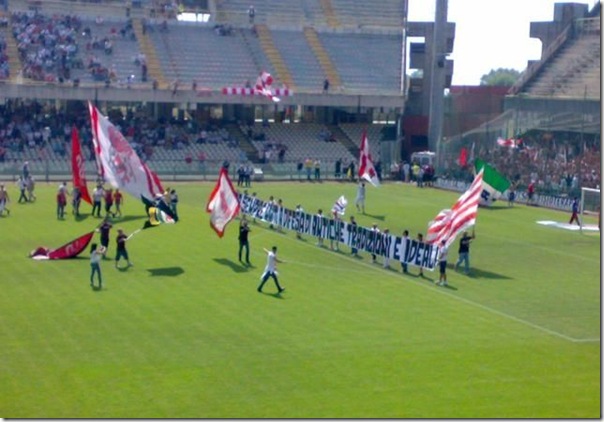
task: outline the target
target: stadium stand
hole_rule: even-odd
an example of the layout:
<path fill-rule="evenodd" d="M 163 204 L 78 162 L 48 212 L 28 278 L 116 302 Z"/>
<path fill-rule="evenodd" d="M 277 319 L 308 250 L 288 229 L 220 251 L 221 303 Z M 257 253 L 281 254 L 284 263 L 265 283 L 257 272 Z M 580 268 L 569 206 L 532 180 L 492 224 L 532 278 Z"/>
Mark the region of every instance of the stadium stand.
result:
<path fill-rule="evenodd" d="M 141 126 L 127 137 L 153 169 L 169 174 L 196 175 L 216 170 L 222 162 L 243 163 L 250 161 L 277 175 L 295 175 L 298 163 L 318 158 L 327 170 L 337 161 L 357 161 L 362 131 L 366 128 L 373 158 L 382 159 L 381 130 L 388 125 L 371 123 L 380 114 L 414 112 L 411 95 L 426 96 L 427 92 L 412 92 L 403 87 L 403 45 L 404 0 L 386 0 L 378 4 L 348 0 L 285 0 L 279 1 L 217 0 L 211 3 L 212 20 L 205 23 L 178 22 L 172 2 L 156 0 L 134 2 L 131 11 L 123 0 L 50 0 L 46 1 L 10 0 L 10 11 L 0 16 L 0 79 L 22 82 L 24 92 L 39 94 L 38 86 L 72 86 L 64 82 L 79 80 L 84 87 L 101 85 L 109 77 L 111 88 L 102 92 L 100 103 L 106 112 L 122 110 L 122 117 L 110 116 L 125 128 Z M 554 22 L 558 27 L 542 53 L 542 60 L 530 64 L 506 100 L 516 105 L 495 119 L 446 141 L 448 176 L 458 172 L 455 161 L 461 147 L 473 147 L 523 185 L 537 173 L 540 189 L 568 189 L 569 185 L 595 186 L 600 183 L 599 152 L 601 126 L 590 106 L 600 100 L 600 3 L 586 16 L 574 5 L 572 22 Z M 40 119 L 40 112 L 27 112 L 29 105 L 8 98 L 2 108 L 6 126 L 0 133 L 0 174 L 9 174 L 24 160 L 30 160 L 33 171 L 68 174 L 69 153 L 65 136 L 65 112 L 73 113 L 74 103 L 93 97 L 74 90 L 71 98 L 59 100 L 61 110 L 44 110 L 50 120 Z M 219 95 L 221 87 L 252 85 L 261 70 L 272 73 L 277 88 L 285 84 L 296 94 L 276 105 L 263 98 L 237 100 Z M 525 140 L 526 149 L 512 153 L 494 147 L 495 137 L 511 128 Z M 90 155 L 90 135 L 86 128 L 86 116 L 78 115 L 85 154 Z M 31 145 L 28 137 L 48 126 L 53 134 L 43 142 Z M 42 25 L 52 25 L 48 38 L 24 39 L 29 28 L 36 35 Z M 382 99 L 394 100 L 400 109 L 389 110 L 381 105 Z M 123 117 L 137 107 L 139 120 Z M 329 95 L 323 95 L 323 80 L 330 80 Z M 379 105 L 368 107 L 360 104 L 370 97 Z M 253 21 L 247 13 L 251 3 L 256 8 Z M 111 42 L 111 52 L 105 52 L 104 38 Z M 17 17 L 3 27 L 1 18 Z M 266 114 L 270 120 L 268 127 L 260 122 Z M 428 41 L 417 48 L 429 51 Z M 256 121 L 251 128 L 241 122 Z M 416 31 L 421 23 L 409 23 Z M 68 53 L 62 63 L 61 49 Z"/>

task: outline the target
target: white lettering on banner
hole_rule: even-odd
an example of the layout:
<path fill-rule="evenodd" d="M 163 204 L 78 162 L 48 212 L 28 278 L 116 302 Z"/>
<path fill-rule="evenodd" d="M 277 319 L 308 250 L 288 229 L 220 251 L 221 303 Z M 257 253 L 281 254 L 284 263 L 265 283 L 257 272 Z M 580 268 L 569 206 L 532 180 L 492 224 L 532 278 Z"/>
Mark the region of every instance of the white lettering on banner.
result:
<path fill-rule="evenodd" d="M 404 239 L 398 236 L 376 232 L 364 227 L 356 226 L 356 231 L 351 224 L 340 220 L 336 220 L 323 216 L 314 215 L 284 208 L 248 195 L 239 193 L 239 197 L 242 213 L 253 217 L 270 224 L 290 230 L 296 230 L 303 234 L 330 240 L 338 240 L 350 247 L 380 256 L 384 256 L 397 261 L 404 262 L 412 266 L 421 267 L 430 270 L 435 270 L 438 248 L 431 244 L 419 242 L 413 239 Z"/>

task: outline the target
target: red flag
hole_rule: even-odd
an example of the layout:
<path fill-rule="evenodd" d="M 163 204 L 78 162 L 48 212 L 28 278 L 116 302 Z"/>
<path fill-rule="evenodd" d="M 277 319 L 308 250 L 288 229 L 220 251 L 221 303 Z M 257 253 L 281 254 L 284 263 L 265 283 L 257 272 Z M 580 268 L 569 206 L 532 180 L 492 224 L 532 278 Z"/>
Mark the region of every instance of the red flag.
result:
<path fill-rule="evenodd" d="M 360 150 L 359 167 L 359 178 L 364 178 L 369 182 L 376 187 L 380 185 L 378 177 L 374 167 L 369 149 L 369 145 L 365 129 L 362 134 Z"/>
<path fill-rule="evenodd" d="M 52 250 L 42 247 L 37 248 L 30 253 L 30 257 L 37 260 L 46 260 L 50 259 L 52 260 L 73 258 L 80 254 L 87 246 L 91 240 L 95 232 L 93 231 L 79 237 L 72 241 L 56 249 Z"/>
<path fill-rule="evenodd" d="M 71 155 L 72 173 L 73 185 L 78 188 L 81 194 L 81 198 L 92 206 L 92 201 L 88 190 L 85 175 L 85 160 L 81 151 L 81 147 L 78 132 L 75 126 L 72 129 L 71 137 L 72 143 L 72 157 Z"/>
<path fill-rule="evenodd" d="M 442 210 L 429 225 L 426 239 L 427 243 L 439 245 L 442 240 L 445 240 L 447 247 L 454 241 L 456 236 L 466 228 L 475 224 L 478 210 L 478 206 L 482 191 L 482 183 L 484 170 L 484 166 L 476 176 L 470 187 L 457 201 L 451 209 Z"/>
<path fill-rule="evenodd" d="M 210 196 L 207 204 L 206 211 L 211 214 L 210 219 L 210 224 L 219 237 L 222 237 L 227 224 L 239 213 L 240 207 L 237 193 L 232 184 L 228 176 L 227 170 L 223 167 L 221 169 L 218 181 Z"/>
<path fill-rule="evenodd" d="M 462 147 L 460 152 L 459 159 L 459 165 L 462 167 L 466 167 L 467 165 L 467 149 L 464 147 Z"/>

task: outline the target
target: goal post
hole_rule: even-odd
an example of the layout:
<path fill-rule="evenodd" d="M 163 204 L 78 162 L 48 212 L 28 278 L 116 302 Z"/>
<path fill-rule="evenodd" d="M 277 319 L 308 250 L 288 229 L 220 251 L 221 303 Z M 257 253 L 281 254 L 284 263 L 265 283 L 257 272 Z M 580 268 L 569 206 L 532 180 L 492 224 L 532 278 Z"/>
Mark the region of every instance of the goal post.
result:
<path fill-rule="evenodd" d="M 601 198 L 600 193 L 600 189 L 588 188 L 581 188 L 580 215 L 580 227 L 582 232 L 586 215 L 587 216 L 593 216 L 597 218 L 598 229 L 600 228 Z"/>

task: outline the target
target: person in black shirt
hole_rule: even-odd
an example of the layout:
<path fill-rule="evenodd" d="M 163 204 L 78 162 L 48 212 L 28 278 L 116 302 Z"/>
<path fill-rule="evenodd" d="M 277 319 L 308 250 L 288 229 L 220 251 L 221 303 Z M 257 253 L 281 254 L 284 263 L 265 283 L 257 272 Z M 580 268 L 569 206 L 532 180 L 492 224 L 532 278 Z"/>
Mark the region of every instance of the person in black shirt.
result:
<path fill-rule="evenodd" d="M 117 245 L 117 249 L 115 263 L 115 268 L 118 268 L 118 263 L 121 257 L 125 258 L 128 264 L 127 267 L 133 266 L 129 259 L 128 253 L 126 249 L 126 242 L 128 239 L 127 235 L 123 231 L 122 229 L 118 229 L 118 235 L 116 239 Z"/>
<path fill-rule="evenodd" d="M 111 231 L 112 225 L 110 221 L 109 222 L 109 217 L 105 217 L 102 224 L 99 226 L 97 230 L 100 234 L 100 243 L 101 245 L 105 250 L 106 251 L 109 245 L 110 229 Z M 105 255 L 103 255 L 103 259 L 105 259 Z"/>
<path fill-rule="evenodd" d="M 242 252 L 245 247 L 245 256 L 247 265 L 251 265 L 249 258 L 249 243 L 248 236 L 250 229 L 248 223 L 244 218 L 241 222 L 239 229 L 239 251 L 238 253 L 239 261 L 242 262 Z"/>
<path fill-rule="evenodd" d="M 469 249 L 471 241 L 475 238 L 475 234 L 473 230 L 471 237 L 466 230 L 464 232 L 460 241 L 459 248 L 458 253 L 459 251 L 459 257 L 457 262 L 455 265 L 455 270 L 457 270 L 459 266 L 463 261 L 464 265 L 464 270 L 466 274 L 469 274 L 469 268 L 470 264 L 469 257 Z"/>

